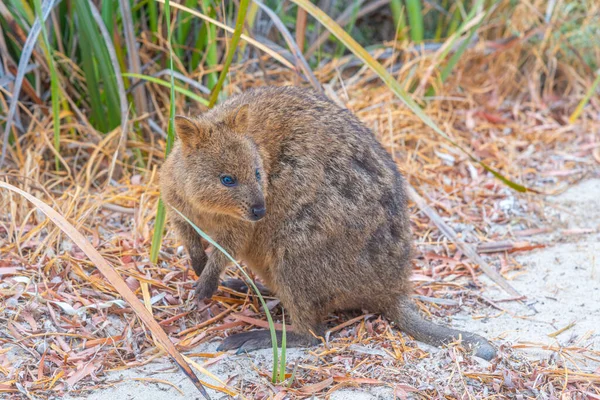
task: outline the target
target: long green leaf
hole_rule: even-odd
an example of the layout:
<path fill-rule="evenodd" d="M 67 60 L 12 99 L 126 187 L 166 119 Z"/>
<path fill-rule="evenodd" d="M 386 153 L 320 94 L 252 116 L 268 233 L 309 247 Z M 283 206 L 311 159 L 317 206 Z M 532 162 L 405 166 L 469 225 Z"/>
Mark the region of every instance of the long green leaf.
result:
<path fill-rule="evenodd" d="M 535 192 L 533 189 L 529 189 L 506 178 L 501 174 L 481 161 L 449 137 L 420 107 L 387 70 L 378 62 L 361 46 L 351 37 L 334 21 L 320 9 L 307 0 L 291 0 L 304 9 L 322 24 L 346 46 L 352 52 L 375 72 L 382 80 L 404 103 L 411 111 L 421 119 L 424 123 L 470 158 L 474 162 L 478 163 L 487 171 L 491 173 L 497 178 L 510 187 L 520 192 L 530 191 Z"/>
<path fill-rule="evenodd" d="M 589 101 L 596 91 L 600 83 L 600 69 L 596 73 L 597 75 L 591 86 L 589 88 L 585 95 L 579 103 L 569 118 L 569 122 L 572 124 L 575 122 Z"/>
<path fill-rule="evenodd" d="M 473 6 L 465 21 L 461 25 L 447 40 L 444 44 L 443 50 L 439 58 L 441 60 L 445 59 L 448 54 L 453 47 L 455 43 L 461 36 L 464 32 L 468 32 L 467 36 L 456 50 L 448 62 L 442 69 L 440 76 L 440 83 L 444 83 L 460 59 L 467 48 L 477 30 L 484 20 L 487 15 L 494 9 L 490 6 L 486 11 L 477 15 L 477 10 L 483 7 L 485 0 L 478 0 Z M 431 86 L 427 91 L 426 96 L 431 96 L 435 94 L 435 89 Z"/>
<path fill-rule="evenodd" d="M 60 100 L 61 102 L 60 96 L 59 79 L 55 67 L 53 56 L 53 51 L 50 44 L 45 24 L 42 17 L 42 8 L 40 0 L 35 0 L 34 3 L 36 14 L 40 23 L 42 36 L 45 46 L 45 53 L 50 71 L 51 85 L 51 97 L 53 121 L 54 140 L 54 146 L 57 154 L 60 152 Z M 59 156 L 55 154 L 55 166 L 58 171 L 60 162 Z"/>
<path fill-rule="evenodd" d="M 86 79 L 87 87 L 92 103 L 92 111 L 96 125 L 106 133 L 119 125 L 121 121 L 118 87 L 115 78 L 115 72 L 112 66 L 104 40 L 97 27 L 87 1 L 74 1 L 80 36 L 80 47 L 84 72 Z M 102 86 L 102 92 L 99 91 Z"/>
<path fill-rule="evenodd" d="M 114 14 L 115 9 L 114 4 L 114 0 L 104 0 L 101 4 L 101 13 L 102 19 L 107 30 L 110 36 L 112 36 L 114 27 Z"/>
<path fill-rule="evenodd" d="M 145 80 L 165 87 L 171 87 L 171 83 L 162 79 L 147 75 L 142 74 L 128 73 L 122 73 L 122 76 L 136 78 Z M 176 85 L 173 85 L 174 91 L 178 92 L 191 99 L 195 101 L 203 104 L 208 106 L 208 101 L 204 98 L 194 93 L 189 90 Z"/>
<path fill-rule="evenodd" d="M 176 34 L 176 42 L 178 46 L 174 49 L 176 54 L 178 58 L 183 60 L 184 52 L 184 48 L 188 40 L 190 31 L 194 20 L 190 15 L 179 13 L 177 17 Z M 189 8 L 192 8 L 197 2 L 197 0 L 185 0 L 184 5 Z"/>
<path fill-rule="evenodd" d="M 457 3 L 452 14 L 452 15 L 447 32 L 447 35 L 451 35 L 451 34 L 455 33 L 459 25 L 461 17 L 461 13 Z"/>
<path fill-rule="evenodd" d="M 162 200 L 163 199 L 159 199 L 155 218 L 153 235 L 152 239 L 150 255 L 150 259 L 152 263 L 156 263 L 158 261 L 158 257 L 162 240 L 164 228 L 166 220 L 166 214 L 164 204 Z"/>
<path fill-rule="evenodd" d="M 171 17 L 170 6 L 170 0 L 166 0 L 165 5 L 165 9 L 167 26 L 168 36 L 169 52 L 170 78 L 171 89 L 170 94 L 169 122 L 167 136 L 166 155 L 169 154 L 173 145 L 175 136 L 174 120 L 175 114 L 175 89 L 174 76 L 173 72 L 174 70 L 172 42 Z"/>
<path fill-rule="evenodd" d="M 416 43 L 421 43 L 424 39 L 423 16 L 421 6 L 421 0 L 406 0 L 406 4 L 409 24 L 410 26 L 410 30 L 411 40 Z"/>
<path fill-rule="evenodd" d="M 155 35 L 158 31 L 158 19 L 157 4 L 154 0 L 150 0 L 147 2 L 148 12 L 148 16 L 150 28 L 150 29 Z M 154 36 L 153 41 L 155 41 L 158 39 Z"/>
<path fill-rule="evenodd" d="M 36 16 L 34 12 L 26 1 L 20 0 L 11 0 L 6 3 L 10 3 L 10 6 L 14 8 L 20 16 L 24 18 L 25 22 L 26 20 L 28 24 L 33 24 L 34 19 Z M 22 29 L 26 30 L 26 27 L 20 19 L 21 18 L 15 18 L 17 22 Z"/>
<path fill-rule="evenodd" d="M 287 343 L 286 332 L 285 317 L 284 313 L 282 320 L 282 334 L 281 355 L 280 360 L 279 381 L 274 383 L 282 382 L 285 380 L 286 360 Z"/>
<path fill-rule="evenodd" d="M 260 291 L 247 273 L 239 264 L 225 249 L 212 239 L 209 235 L 204 232 L 176 208 L 172 207 L 172 209 L 178 213 L 200 236 L 224 254 L 238 269 L 242 274 L 247 282 L 253 289 L 259 299 L 267 317 L 273 348 L 273 354 L 274 358 L 273 363 L 273 370 L 272 379 L 275 383 L 278 375 L 278 369 L 279 365 L 278 361 L 277 340 L 274 322 L 268 307 Z"/>
<path fill-rule="evenodd" d="M 249 0 L 241 0 L 239 6 L 235 29 L 231 39 L 228 51 L 223 67 L 216 85 L 213 89 L 209 102 L 209 107 L 213 107 L 216 103 L 227 74 L 235 53 L 243 30 L 245 18 L 249 4 Z"/>
<path fill-rule="evenodd" d="M 397 40 L 402 39 L 401 35 L 406 25 L 405 7 L 403 5 L 401 0 L 390 0 L 390 6 L 392 13 L 392 15 L 396 29 L 396 35 L 395 39 Z"/>
<path fill-rule="evenodd" d="M 173 71 L 173 52 L 171 44 L 172 38 L 170 4 L 170 0 L 165 0 L 165 13 L 168 36 L 169 51 L 170 81 L 170 95 L 169 118 L 167 133 L 167 140 L 165 152 L 167 156 L 170 152 L 174 142 L 175 132 L 174 124 L 175 110 L 175 87 Z M 151 247 L 150 259 L 152 263 L 158 262 L 158 257 L 162 241 L 166 219 L 166 211 L 162 199 L 159 199 Z"/>

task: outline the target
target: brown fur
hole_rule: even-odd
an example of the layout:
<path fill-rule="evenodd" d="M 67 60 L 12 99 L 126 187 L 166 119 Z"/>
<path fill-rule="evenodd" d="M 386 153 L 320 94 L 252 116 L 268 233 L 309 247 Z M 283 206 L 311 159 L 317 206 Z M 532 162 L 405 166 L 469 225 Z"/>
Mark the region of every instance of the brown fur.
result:
<path fill-rule="evenodd" d="M 411 238 L 404 181 L 395 164 L 370 131 L 351 112 L 308 90 L 291 87 L 266 87 L 248 91 L 235 97 L 195 119 L 179 117 L 176 124 L 179 138 L 161 171 L 161 187 L 164 200 L 182 212 L 235 257 L 244 261 L 280 299 L 290 314 L 295 332 L 287 341 L 289 346 L 306 345 L 313 342 L 310 332 L 322 333 L 321 321 L 333 310 L 364 309 L 388 315 L 403 330 L 417 339 L 437 346 L 462 337 L 462 342 L 479 347 L 477 355 L 489 359 L 496 353 L 489 343 L 480 336 L 439 326 L 421 319 L 410 300 Z M 219 251 L 213 251 L 208 258 L 197 234 L 175 214 L 171 213 L 175 228 L 189 251 L 193 268 L 199 276 L 196 291 L 198 300 L 210 297 L 218 287 L 219 277 L 229 262 Z M 227 349 L 251 350 L 271 346 L 268 333 L 259 331 L 229 336 L 221 347 Z M 266 203 L 266 217 L 252 223 L 252 206 Z M 221 173 L 237 177 L 239 184 L 231 189 L 220 182 Z M 256 168 L 263 178 L 256 180 Z"/>

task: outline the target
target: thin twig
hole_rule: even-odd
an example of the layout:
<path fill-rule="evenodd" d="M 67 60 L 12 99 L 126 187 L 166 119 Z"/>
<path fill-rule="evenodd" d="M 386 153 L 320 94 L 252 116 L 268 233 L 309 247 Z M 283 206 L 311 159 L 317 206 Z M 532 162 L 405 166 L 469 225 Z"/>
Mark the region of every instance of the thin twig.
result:
<path fill-rule="evenodd" d="M 407 184 L 408 191 L 410 196 L 415 202 L 421 211 L 425 213 L 429 218 L 440 230 L 446 237 L 456 245 L 459 250 L 481 268 L 483 272 L 499 286 L 513 296 L 519 297 L 522 295 L 515 289 L 496 271 L 491 267 L 478 255 L 476 250 L 470 245 L 460 240 L 454 230 L 444 222 L 444 221 L 434 209 L 429 206 L 410 184 Z"/>

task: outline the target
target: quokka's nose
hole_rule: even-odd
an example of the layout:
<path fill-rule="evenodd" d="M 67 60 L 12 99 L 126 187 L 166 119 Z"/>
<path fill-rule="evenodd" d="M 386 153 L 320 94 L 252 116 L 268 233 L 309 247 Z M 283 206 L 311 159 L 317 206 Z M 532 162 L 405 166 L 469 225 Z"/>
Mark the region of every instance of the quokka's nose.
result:
<path fill-rule="evenodd" d="M 264 205 L 260 204 L 261 205 L 255 205 L 251 207 L 251 212 L 252 218 L 254 221 L 258 221 L 264 217 L 266 213 L 266 209 Z"/>

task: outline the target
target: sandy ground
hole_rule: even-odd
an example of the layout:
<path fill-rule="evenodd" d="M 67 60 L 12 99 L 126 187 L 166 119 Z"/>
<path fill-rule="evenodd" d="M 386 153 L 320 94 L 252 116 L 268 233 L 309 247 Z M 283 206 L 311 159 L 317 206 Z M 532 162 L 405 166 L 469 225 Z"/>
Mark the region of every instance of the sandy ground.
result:
<path fill-rule="evenodd" d="M 600 179 L 585 181 L 561 194 L 547 199 L 544 204 L 548 220 L 552 222 L 552 233 L 525 238 L 531 242 L 546 244 L 545 248 L 511 255 L 524 268 L 509 275 L 512 285 L 527 298 L 525 303 L 503 302 L 508 296 L 482 276 L 481 280 L 486 286 L 481 294 L 504 310 L 493 307 L 475 310 L 466 310 L 454 316 L 451 324 L 479 333 L 492 339 L 496 345 L 516 347 L 525 359 L 535 359 L 557 357 L 557 353 L 547 349 L 577 345 L 600 350 Z M 141 368 L 109 373 L 103 383 L 113 382 L 114 386 L 70 399 L 118 399 L 171 400 L 179 398 L 200 398 L 188 379 L 166 359 Z M 235 377 L 236 381 L 249 382 L 266 379 L 258 375 L 256 366 L 269 365 L 271 359 L 270 351 L 260 351 L 248 356 L 229 355 L 209 367 L 210 371 L 224 380 Z M 333 393 L 330 398 L 336 400 L 394 399 L 391 389 L 384 387 L 369 387 L 362 390 L 340 390 Z M 422 361 L 420 365 L 411 366 L 411 370 L 435 373 L 436 351 L 429 358 Z M 308 352 L 300 350 L 289 350 L 288 359 L 291 366 L 297 358 L 305 360 L 310 357 Z M 600 363 L 577 361 L 577 367 L 591 373 L 599 367 Z M 194 352 L 215 352 L 218 342 L 201 344 Z M 162 379 L 176 386 L 182 393 L 167 384 L 133 380 L 136 378 Z M 214 399 L 223 398 L 223 394 L 208 390 Z M 552 337 L 547 336 L 571 325 L 568 329 Z M 487 318 L 473 318 L 483 315 Z"/>

